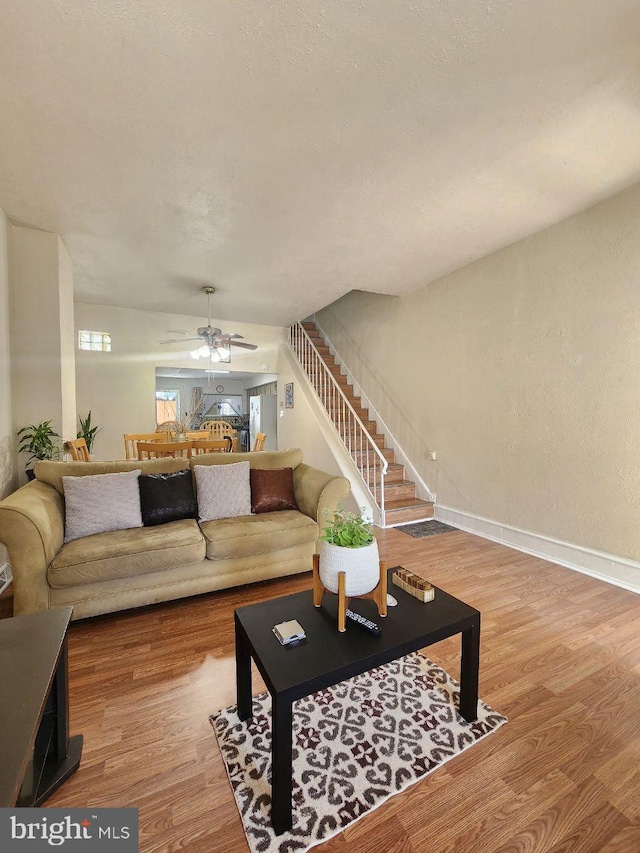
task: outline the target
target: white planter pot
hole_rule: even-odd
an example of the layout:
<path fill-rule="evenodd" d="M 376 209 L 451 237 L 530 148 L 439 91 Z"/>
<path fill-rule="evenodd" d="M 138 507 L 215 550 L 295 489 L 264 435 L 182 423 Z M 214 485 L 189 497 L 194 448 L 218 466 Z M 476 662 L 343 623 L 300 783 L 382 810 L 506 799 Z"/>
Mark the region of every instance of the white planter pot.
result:
<path fill-rule="evenodd" d="M 376 540 L 369 545 L 358 548 L 351 548 L 336 546 L 324 541 L 320 542 L 319 567 L 320 579 L 324 587 L 332 593 L 338 594 L 338 576 L 340 572 L 345 572 L 346 588 L 345 596 L 350 597 L 365 594 L 373 590 L 379 582 L 379 554 Z"/>

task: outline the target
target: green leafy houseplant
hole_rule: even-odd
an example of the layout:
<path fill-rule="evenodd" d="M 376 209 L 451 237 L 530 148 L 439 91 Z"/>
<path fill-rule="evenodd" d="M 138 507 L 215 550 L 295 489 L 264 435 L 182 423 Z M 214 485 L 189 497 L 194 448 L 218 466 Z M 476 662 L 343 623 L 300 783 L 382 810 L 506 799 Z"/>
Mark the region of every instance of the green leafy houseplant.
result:
<path fill-rule="evenodd" d="M 17 434 L 20 442 L 19 453 L 26 452 L 30 454 L 26 464 L 34 460 L 47 460 L 59 458 L 60 454 L 60 447 L 58 443 L 60 436 L 51 426 L 51 419 L 37 424 L 31 424 L 20 429 Z"/>
<path fill-rule="evenodd" d="M 92 418 L 91 410 L 89 410 L 88 414 L 83 420 L 82 416 L 78 416 L 80 426 L 77 434 L 77 438 L 84 438 L 86 443 L 89 454 L 91 454 L 95 438 L 101 427 L 92 425 L 91 417 Z"/>
<path fill-rule="evenodd" d="M 372 523 L 365 520 L 361 514 L 345 511 L 339 506 L 330 519 L 327 525 L 322 530 L 320 540 L 336 546 L 348 548 L 360 548 L 372 544 L 375 540 Z M 331 516 L 331 512 L 327 512 L 327 517 Z"/>
<path fill-rule="evenodd" d="M 345 511 L 340 504 L 334 513 L 325 512 L 328 522 L 322 529 L 319 553 L 319 578 L 324 589 L 334 593 L 340 593 L 341 575 L 344 575 L 344 594 L 349 597 L 367 594 L 375 588 L 380 578 L 378 545 L 373 533 L 373 524 L 363 518 L 364 508 L 360 514 Z"/>

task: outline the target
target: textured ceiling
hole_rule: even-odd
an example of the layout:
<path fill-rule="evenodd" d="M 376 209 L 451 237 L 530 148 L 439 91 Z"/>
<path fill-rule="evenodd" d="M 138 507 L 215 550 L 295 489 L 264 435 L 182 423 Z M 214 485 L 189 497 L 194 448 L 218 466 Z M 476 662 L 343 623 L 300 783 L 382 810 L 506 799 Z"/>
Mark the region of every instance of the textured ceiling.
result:
<path fill-rule="evenodd" d="M 341 0 L 188 0 L 0 0 L 0 207 L 16 222 L 61 233 L 75 262 L 77 300 L 203 316 L 201 283 L 216 284 L 215 317 L 284 325 L 313 312 L 353 288 L 400 294 L 555 222 L 640 180 L 640 3 L 636 0 Z"/>

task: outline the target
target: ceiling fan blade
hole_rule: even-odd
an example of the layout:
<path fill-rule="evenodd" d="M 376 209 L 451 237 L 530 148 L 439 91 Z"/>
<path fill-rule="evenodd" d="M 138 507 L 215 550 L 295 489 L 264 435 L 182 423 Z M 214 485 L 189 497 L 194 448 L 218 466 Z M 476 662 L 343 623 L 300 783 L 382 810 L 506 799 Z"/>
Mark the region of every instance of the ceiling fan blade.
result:
<path fill-rule="evenodd" d="M 243 336 L 236 333 L 233 333 L 229 334 L 225 334 L 224 337 L 231 340 L 232 339 L 243 339 Z"/>
<path fill-rule="evenodd" d="M 258 349 L 258 346 L 253 344 L 243 343 L 232 340 L 229 340 L 229 345 L 253 351 Z"/>
<path fill-rule="evenodd" d="M 194 338 L 190 338 L 170 339 L 158 341 L 158 343 L 162 344 L 177 343 L 189 342 L 194 341 L 200 341 L 202 340 L 199 336 Z"/>

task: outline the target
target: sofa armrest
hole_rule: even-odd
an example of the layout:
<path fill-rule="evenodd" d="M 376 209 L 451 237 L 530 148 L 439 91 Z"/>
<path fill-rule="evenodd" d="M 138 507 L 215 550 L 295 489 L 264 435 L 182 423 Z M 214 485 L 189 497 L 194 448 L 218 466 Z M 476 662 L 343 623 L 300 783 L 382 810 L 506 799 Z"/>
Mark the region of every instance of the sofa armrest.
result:
<path fill-rule="evenodd" d="M 14 581 L 14 615 L 49 609 L 49 586 L 47 580 L 47 568 L 62 546 L 64 537 L 64 502 L 62 496 L 50 485 L 34 480 L 19 489 L 0 502 L 0 541 L 7 548 Z"/>
<path fill-rule="evenodd" d="M 293 471 L 294 494 L 298 508 L 305 514 L 321 525 L 324 520 L 324 510 L 335 511 L 338 503 L 346 498 L 350 491 L 349 481 L 344 477 L 327 473 L 301 462 Z"/>

